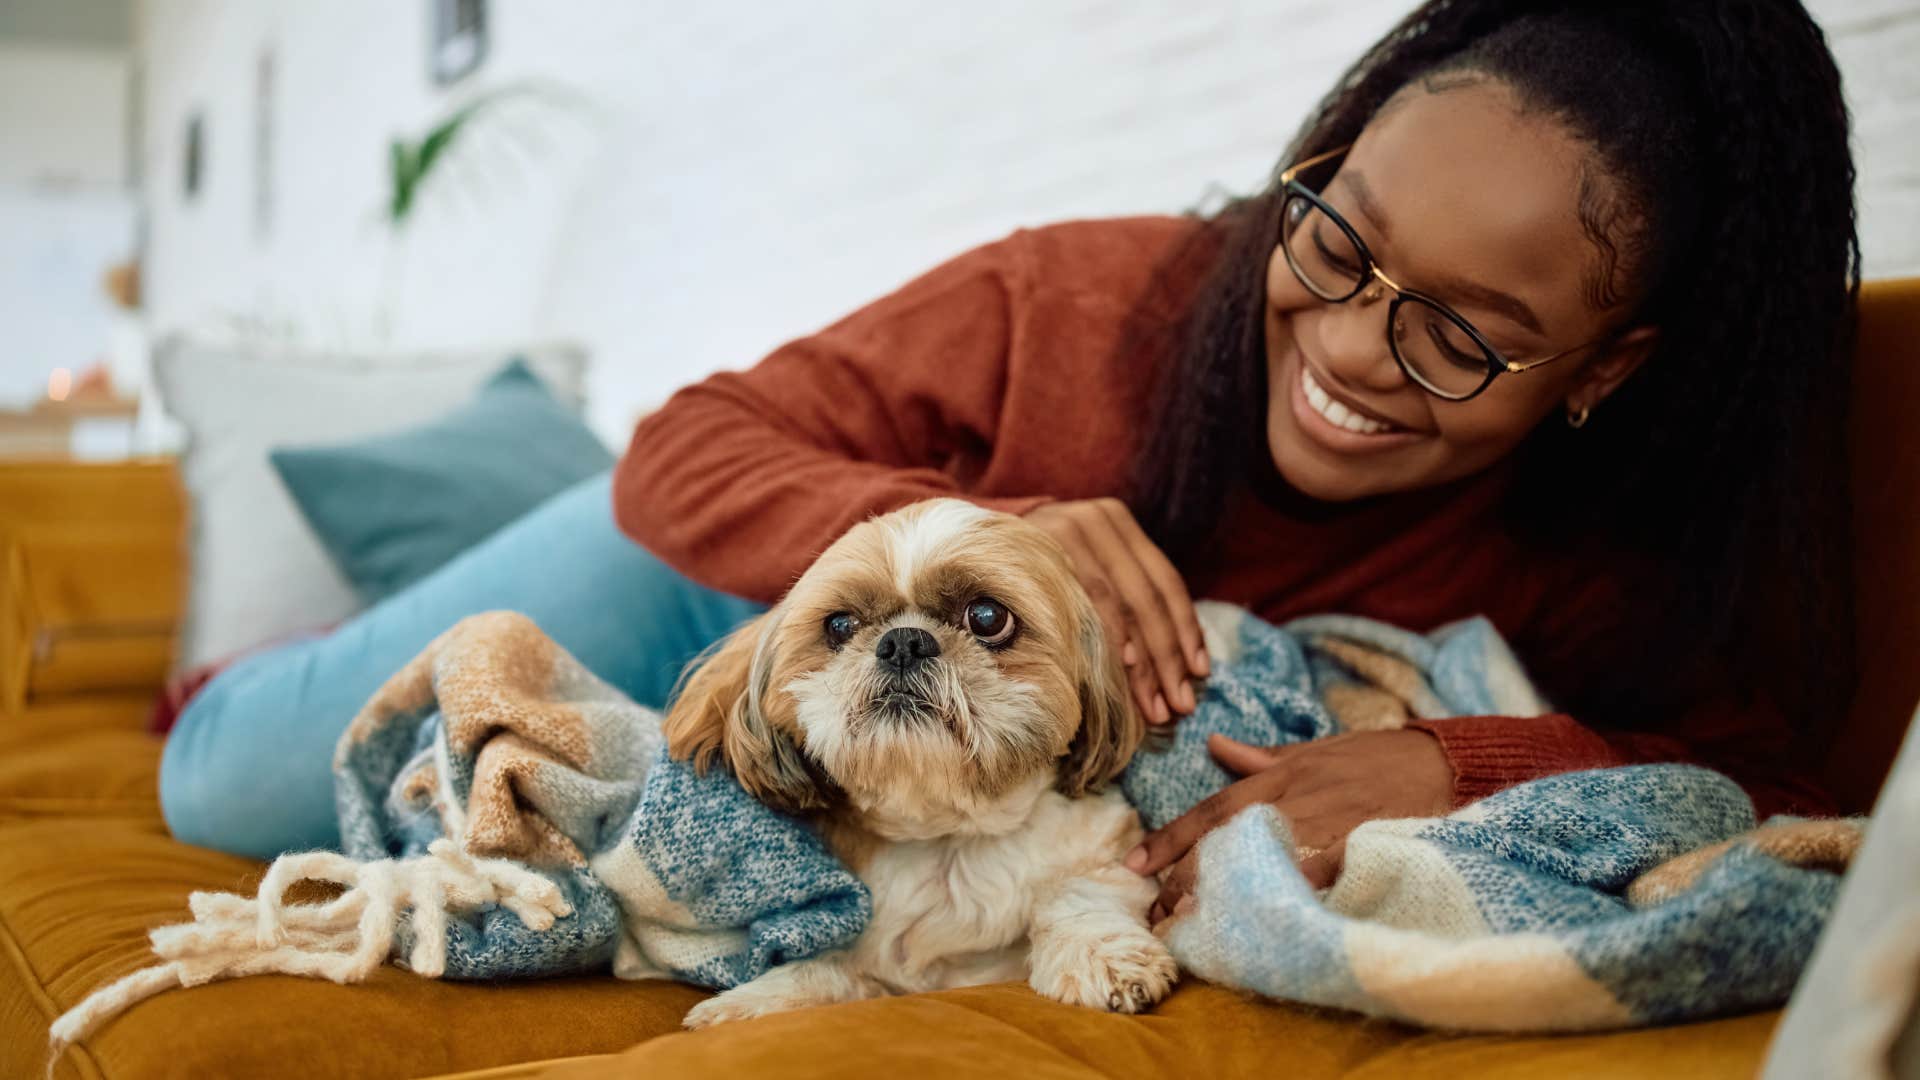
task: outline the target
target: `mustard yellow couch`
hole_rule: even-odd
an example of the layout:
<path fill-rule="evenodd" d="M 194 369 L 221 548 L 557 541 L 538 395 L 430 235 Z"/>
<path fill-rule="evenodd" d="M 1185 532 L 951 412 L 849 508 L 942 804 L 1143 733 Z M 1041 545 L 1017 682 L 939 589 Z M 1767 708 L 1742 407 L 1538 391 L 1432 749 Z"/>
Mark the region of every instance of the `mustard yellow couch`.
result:
<path fill-rule="evenodd" d="M 1670 1028 L 1581 1037 L 1461 1037 L 1250 999 L 1190 980 L 1149 1016 L 1115 1017 L 1053 1004 L 1014 984 L 808 1010 L 698 1033 L 680 1032 L 680 1017 L 703 993 L 681 985 L 583 978 L 494 986 L 428 981 L 391 968 L 357 988 L 289 977 L 263 977 L 168 993 L 134 1008 L 56 1063 L 58 1077 L 555 1075 L 707 1076 L 1120 1077 L 1168 1075 L 1325 1077 L 1496 1076 L 1751 1076 L 1763 1059 L 1778 1013 Z M 98 513 L 88 536 L 105 547 L 79 563 L 124 584 L 88 589 L 89 576 L 33 574 L 61 560 L 18 536 L 35 500 L 19 498 L 0 467 L 1 536 L 9 585 L 0 639 L 0 899 L 0 1076 L 37 1075 L 49 1021 L 95 987 L 146 963 L 145 930 L 180 917 L 193 889 L 253 890 L 261 865 L 171 841 L 154 799 L 159 742 L 141 731 L 152 687 L 161 665 L 139 631 L 179 604 L 177 555 L 132 535 L 128 522 L 178 522 L 178 496 L 161 464 L 91 472 Z M 1865 808 L 1878 788 L 1920 689 L 1920 444 L 1906 432 L 1920 405 L 1920 279 L 1870 285 L 1864 298 L 1854 425 L 1862 679 L 1854 713 L 1834 731 L 1827 779 L 1854 808 Z M 100 620 L 105 609 L 136 629 L 122 634 L 35 631 L 33 627 Z"/>

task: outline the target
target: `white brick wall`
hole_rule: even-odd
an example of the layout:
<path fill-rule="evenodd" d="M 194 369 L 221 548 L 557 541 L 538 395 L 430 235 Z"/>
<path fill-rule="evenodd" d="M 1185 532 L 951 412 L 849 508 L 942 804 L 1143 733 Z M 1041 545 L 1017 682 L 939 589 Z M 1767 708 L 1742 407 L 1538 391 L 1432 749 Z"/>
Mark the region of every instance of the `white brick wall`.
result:
<path fill-rule="evenodd" d="M 1818 0 L 1810 6 L 1822 23 L 1841 68 L 1853 121 L 1853 141 L 1858 177 L 1857 199 L 1864 256 L 1869 277 L 1920 274 L 1920 0 Z"/>
<path fill-rule="evenodd" d="M 426 84 L 424 6 L 371 0 L 145 0 L 142 21 L 150 83 L 146 154 L 153 201 L 149 282 L 156 321 L 173 326 L 221 315 L 273 316 L 307 339 L 447 342 L 551 332 L 584 338 L 598 353 L 596 420 L 608 437 L 621 438 L 632 412 L 709 369 L 748 364 L 779 341 L 822 324 L 948 255 L 1022 225 L 1067 217 L 1186 209 L 1215 192 L 1258 184 L 1305 112 L 1352 58 L 1403 13 L 1410 0 L 1216 0 L 1177 5 L 1136 0 L 952 3 L 894 0 L 709 5 L 619 0 L 494 0 L 494 52 L 478 79 L 492 85 L 534 75 L 566 80 L 601 104 L 591 127 L 565 120 L 529 164 L 502 145 L 476 150 L 466 178 L 397 254 L 375 221 L 386 135 L 418 128 L 457 99 Z M 1855 107 L 1863 236 L 1871 276 L 1920 270 L 1920 0 L 1817 0 L 1811 5 L 1830 33 Z M 250 100 L 254 56 L 269 43 L 281 57 L 275 227 L 264 238 L 251 231 Z M 210 191 L 199 207 L 179 207 L 176 151 L 185 108 L 211 111 Z M 382 333 L 373 314 L 394 307 L 394 327 Z"/>

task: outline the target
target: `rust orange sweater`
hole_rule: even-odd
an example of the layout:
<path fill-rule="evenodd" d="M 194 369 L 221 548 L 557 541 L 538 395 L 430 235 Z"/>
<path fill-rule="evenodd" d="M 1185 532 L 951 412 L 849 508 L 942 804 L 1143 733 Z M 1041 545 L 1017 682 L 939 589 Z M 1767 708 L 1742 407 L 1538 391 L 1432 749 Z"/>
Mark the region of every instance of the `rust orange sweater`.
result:
<path fill-rule="evenodd" d="M 1198 226 L 1182 218 L 1140 218 L 1072 223 L 1022 232 L 961 256 L 814 335 L 786 344 L 748 371 L 720 373 L 680 391 L 638 427 L 614 479 L 615 516 L 624 531 L 684 574 L 718 589 L 770 602 L 831 542 L 858 520 L 920 499 L 948 494 L 1017 514 L 1049 500 L 1123 495 L 1158 373 L 1115 361 L 1124 322 L 1160 260 Z M 1592 679 L 1608 677 L 1603 657 L 1655 611 L 1635 611 L 1619 576 L 1584 561 L 1527 550 L 1503 532 L 1496 512 L 1505 486 L 1501 470 L 1438 489 L 1344 505 L 1314 503 L 1286 490 L 1276 473 L 1255 468 L 1235 495 L 1216 548 L 1181 568 L 1194 595 L 1242 603 L 1272 621 L 1317 612 L 1354 612 L 1420 631 L 1476 613 L 1491 617 L 1550 696 L 1577 700 Z M 1746 785 L 1761 811 L 1826 809 L 1820 793 L 1794 777 L 1786 725 L 1764 707 L 1707 701 L 1670 717 L 1463 718 L 1420 725 L 1440 739 L 1456 771 L 1456 797 L 1463 802 L 1537 775 L 1637 761 L 1690 760 L 1716 766 Z"/>

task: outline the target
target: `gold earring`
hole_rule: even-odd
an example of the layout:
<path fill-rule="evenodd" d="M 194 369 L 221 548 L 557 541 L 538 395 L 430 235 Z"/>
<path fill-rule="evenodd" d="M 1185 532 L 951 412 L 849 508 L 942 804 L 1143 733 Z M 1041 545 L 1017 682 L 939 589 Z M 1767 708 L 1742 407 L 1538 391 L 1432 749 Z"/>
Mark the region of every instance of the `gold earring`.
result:
<path fill-rule="evenodd" d="M 1589 406 L 1582 406 L 1577 409 L 1569 405 L 1566 414 L 1567 423 L 1571 428 L 1576 429 L 1582 428 L 1586 423 L 1589 417 L 1590 410 Z"/>

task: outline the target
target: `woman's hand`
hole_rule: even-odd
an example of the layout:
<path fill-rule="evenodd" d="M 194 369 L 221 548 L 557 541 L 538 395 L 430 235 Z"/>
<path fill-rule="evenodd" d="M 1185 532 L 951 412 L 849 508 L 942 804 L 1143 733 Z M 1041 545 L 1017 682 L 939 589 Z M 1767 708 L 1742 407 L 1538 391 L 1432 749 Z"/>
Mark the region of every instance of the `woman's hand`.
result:
<path fill-rule="evenodd" d="M 1200 838 L 1254 802 L 1272 802 L 1290 821 L 1302 872 L 1315 888 L 1328 887 L 1339 873 L 1346 835 L 1357 825 L 1371 819 L 1435 816 L 1450 810 L 1454 774 L 1438 740 L 1420 729 L 1351 733 L 1275 748 L 1258 748 L 1217 734 L 1209 737 L 1209 750 L 1221 765 L 1244 778 L 1199 803 L 1183 816 L 1151 834 L 1127 857 L 1126 866 L 1145 876 L 1172 866 L 1149 917 L 1154 924 L 1171 914 L 1193 887 Z"/>
<path fill-rule="evenodd" d="M 1109 641 L 1118 645 L 1143 716 L 1151 723 L 1168 724 L 1175 714 L 1191 713 L 1197 704 L 1190 678 L 1204 678 L 1211 669 L 1194 607 L 1179 572 L 1140 527 L 1127 507 L 1116 498 L 1047 503 L 1028 513 L 1025 518 L 1050 534 L 1068 550 L 1078 577 L 1106 625 Z"/>

